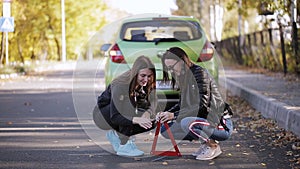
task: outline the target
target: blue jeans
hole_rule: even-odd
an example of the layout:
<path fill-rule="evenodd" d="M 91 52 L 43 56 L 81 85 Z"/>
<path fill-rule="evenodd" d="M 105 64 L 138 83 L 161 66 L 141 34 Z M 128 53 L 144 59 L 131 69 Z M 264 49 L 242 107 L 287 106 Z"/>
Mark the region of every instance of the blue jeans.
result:
<path fill-rule="evenodd" d="M 181 123 L 175 122 L 173 122 L 169 123 L 170 129 L 175 139 L 184 140 L 196 140 L 200 139 L 204 141 L 211 139 L 219 141 L 223 141 L 229 139 L 232 133 L 233 129 L 233 124 L 231 118 L 227 119 L 223 119 L 226 126 L 229 130 L 225 130 L 222 126 L 215 127 L 213 126 L 205 119 L 197 117 L 186 117 L 179 122 Z M 165 132 L 166 129 L 163 125 L 161 128 L 161 133 L 165 138 L 169 138 L 167 132 Z"/>

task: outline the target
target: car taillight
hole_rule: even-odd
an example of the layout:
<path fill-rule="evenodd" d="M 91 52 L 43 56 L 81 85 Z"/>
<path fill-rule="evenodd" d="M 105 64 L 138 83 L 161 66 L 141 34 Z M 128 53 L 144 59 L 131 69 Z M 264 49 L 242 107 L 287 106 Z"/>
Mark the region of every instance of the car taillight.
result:
<path fill-rule="evenodd" d="M 214 49 L 212 44 L 207 41 L 204 46 L 201 52 L 197 61 L 198 62 L 202 62 L 207 61 L 211 59 L 212 59 L 214 53 Z"/>
<path fill-rule="evenodd" d="M 111 57 L 112 62 L 117 63 L 126 63 L 126 62 L 122 53 L 117 44 L 116 44 L 110 49 L 109 53 L 110 59 Z"/>

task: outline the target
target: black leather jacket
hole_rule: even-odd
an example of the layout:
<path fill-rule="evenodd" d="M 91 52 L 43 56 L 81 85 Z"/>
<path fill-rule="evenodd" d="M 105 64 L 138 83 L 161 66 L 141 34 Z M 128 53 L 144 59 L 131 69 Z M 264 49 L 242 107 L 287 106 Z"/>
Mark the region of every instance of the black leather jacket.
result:
<path fill-rule="evenodd" d="M 220 124 L 220 120 L 224 112 L 225 107 L 228 107 L 228 104 L 224 102 L 220 93 L 218 87 L 213 78 L 208 72 L 207 70 L 197 65 L 193 64 L 188 71 L 186 71 L 180 79 L 183 80 L 179 82 L 180 92 L 180 102 L 167 111 L 174 112 L 175 119 L 178 121 L 186 117 L 199 117 L 204 118 L 211 122 L 216 126 Z"/>
<path fill-rule="evenodd" d="M 122 84 L 117 83 L 113 84 L 110 84 L 101 94 L 98 98 L 97 104 L 103 116 L 108 116 L 110 119 L 112 123 L 120 125 L 132 125 L 133 123 L 132 121 L 133 117 L 139 117 L 146 111 L 148 111 L 153 117 L 155 112 L 156 106 L 156 96 L 148 96 L 150 100 L 140 97 L 138 97 L 136 101 L 136 105 L 133 104 L 130 99 L 128 90 L 129 88 L 128 84 Z M 103 111 L 102 108 L 106 106 L 110 106 L 109 111 L 110 112 Z"/>

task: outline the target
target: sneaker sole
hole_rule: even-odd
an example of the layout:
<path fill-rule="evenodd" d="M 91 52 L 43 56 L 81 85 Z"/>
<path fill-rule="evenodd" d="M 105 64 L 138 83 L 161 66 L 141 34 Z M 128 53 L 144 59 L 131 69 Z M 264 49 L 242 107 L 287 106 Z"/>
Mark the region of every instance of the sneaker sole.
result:
<path fill-rule="evenodd" d="M 198 160 L 209 160 L 213 159 L 217 157 L 221 154 L 222 154 L 222 151 L 220 151 L 218 152 L 212 156 L 211 157 L 203 158 L 195 158 Z"/>
<path fill-rule="evenodd" d="M 142 156 L 145 154 L 143 153 L 144 154 L 134 155 L 123 153 L 121 153 L 117 152 L 117 155 L 122 156 L 131 157 L 135 157 Z"/>

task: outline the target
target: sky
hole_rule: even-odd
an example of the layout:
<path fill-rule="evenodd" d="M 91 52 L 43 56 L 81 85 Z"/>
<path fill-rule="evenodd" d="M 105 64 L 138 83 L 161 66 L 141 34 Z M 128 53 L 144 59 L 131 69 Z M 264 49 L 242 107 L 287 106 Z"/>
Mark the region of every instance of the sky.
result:
<path fill-rule="evenodd" d="M 176 0 L 109 0 L 108 3 L 114 7 L 127 12 L 131 14 L 153 13 L 167 14 L 171 14 L 171 9 L 177 9 L 177 7 L 175 1 Z"/>

